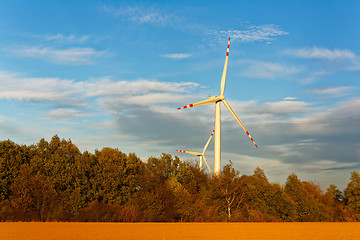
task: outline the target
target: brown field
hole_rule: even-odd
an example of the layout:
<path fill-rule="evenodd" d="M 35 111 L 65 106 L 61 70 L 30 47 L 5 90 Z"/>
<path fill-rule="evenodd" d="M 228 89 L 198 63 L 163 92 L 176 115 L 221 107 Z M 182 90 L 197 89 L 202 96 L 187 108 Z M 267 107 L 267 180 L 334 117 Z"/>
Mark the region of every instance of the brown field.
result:
<path fill-rule="evenodd" d="M 87 240 L 97 239 L 106 240 L 119 239 L 123 240 L 138 239 L 158 240 L 193 239 L 225 239 L 229 240 L 234 239 L 279 239 L 283 240 L 292 239 L 312 239 L 317 240 L 321 239 L 334 240 L 360 239 L 360 223 L 44 223 L 32 222 L 30 223 L 0 223 L 0 240 L 16 240 L 21 239 L 34 240 L 62 240 L 66 239 Z"/>

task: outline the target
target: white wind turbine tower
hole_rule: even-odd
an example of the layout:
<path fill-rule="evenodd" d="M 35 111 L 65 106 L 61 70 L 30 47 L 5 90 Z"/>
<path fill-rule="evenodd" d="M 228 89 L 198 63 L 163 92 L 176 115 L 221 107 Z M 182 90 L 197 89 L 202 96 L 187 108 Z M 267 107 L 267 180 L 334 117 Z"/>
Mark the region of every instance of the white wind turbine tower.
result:
<path fill-rule="evenodd" d="M 233 110 L 225 99 L 224 94 L 226 79 L 228 61 L 230 41 L 230 37 L 229 37 L 226 56 L 224 67 L 221 80 L 220 95 L 212 96 L 205 100 L 192 104 L 186 105 L 177 109 L 182 109 L 192 107 L 209 104 L 215 103 L 215 128 L 214 151 L 214 172 L 216 176 L 220 175 L 221 165 L 221 117 L 220 104 L 222 101 L 228 109 L 241 126 L 256 147 L 258 147 L 251 136 Z"/>
<path fill-rule="evenodd" d="M 215 131 L 214 129 L 210 136 L 208 140 L 203 149 L 203 151 L 202 153 L 187 151 L 181 150 L 177 150 L 175 151 L 186 153 L 193 155 L 199 156 L 200 160 L 199 158 L 199 167 L 201 171 L 202 169 L 202 162 L 203 162 L 202 160 L 203 158 L 208 168 L 211 175 L 212 175 L 212 173 L 208 163 L 205 157 L 205 152 L 212 138 Z"/>

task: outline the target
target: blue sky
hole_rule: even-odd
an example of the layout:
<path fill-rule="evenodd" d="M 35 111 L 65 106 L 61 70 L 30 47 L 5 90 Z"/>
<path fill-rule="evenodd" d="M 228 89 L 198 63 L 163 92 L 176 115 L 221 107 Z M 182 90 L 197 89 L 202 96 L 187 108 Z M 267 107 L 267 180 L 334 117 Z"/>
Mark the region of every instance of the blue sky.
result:
<path fill-rule="evenodd" d="M 222 166 L 231 160 L 240 173 L 249 174 L 258 166 L 264 169 L 270 181 L 284 183 L 289 174 L 295 173 L 303 180 L 318 182 L 324 190 L 332 183 L 343 189 L 349 181 L 350 171 L 359 171 L 360 163 L 360 82 L 360 33 L 358 29 L 360 22 L 360 1 L 229 1 L 225 3 L 217 1 L 15 1 L 0 2 L 0 140 L 10 139 L 20 144 L 35 144 L 42 138 L 50 140 L 53 135 L 72 140 L 82 150 L 92 151 L 107 146 L 116 147 L 126 153 L 134 152 L 144 160 L 151 156 L 158 156 L 163 152 L 178 155 L 182 160 L 198 160 L 174 150 L 179 149 L 200 151 L 214 127 L 214 105 L 209 105 L 178 111 L 177 107 L 202 100 L 219 92 L 221 75 L 226 53 L 227 39 L 231 37 L 229 61 L 225 96 L 258 145 L 257 150 L 226 109 L 222 107 Z M 205 154 L 213 167 L 213 143 Z"/>

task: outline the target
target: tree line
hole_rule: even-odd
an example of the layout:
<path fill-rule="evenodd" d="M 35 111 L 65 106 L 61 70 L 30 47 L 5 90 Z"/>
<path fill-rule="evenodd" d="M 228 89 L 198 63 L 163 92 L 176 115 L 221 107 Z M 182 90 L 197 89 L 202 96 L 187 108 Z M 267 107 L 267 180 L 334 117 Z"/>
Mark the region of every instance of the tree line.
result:
<path fill-rule="evenodd" d="M 42 138 L 38 143 L 29 146 L 17 144 L 9 140 L 0 142 L 0 221 L 70 221 L 121 222 L 243 222 L 285 221 L 289 222 L 322 221 L 360 221 L 360 174 L 354 170 L 344 193 L 334 185 L 330 185 L 326 192 L 322 191 L 318 185 L 312 182 L 302 181 L 294 174 L 289 175 L 284 185 L 269 182 L 263 170 L 257 167 L 252 175 L 241 175 L 230 163 L 223 168 L 220 176 L 214 177 L 199 170 L 198 166 L 181 160 L 168 154 L 163 154 L 159 157 L 149 157 L 146 162 L 141 161 L 134 153 L 126 154 L 115 148 L 104 148 L 93 153 L 80 151 L 70 140 L 61 139 L 56 135 L 48 142 Z"/>

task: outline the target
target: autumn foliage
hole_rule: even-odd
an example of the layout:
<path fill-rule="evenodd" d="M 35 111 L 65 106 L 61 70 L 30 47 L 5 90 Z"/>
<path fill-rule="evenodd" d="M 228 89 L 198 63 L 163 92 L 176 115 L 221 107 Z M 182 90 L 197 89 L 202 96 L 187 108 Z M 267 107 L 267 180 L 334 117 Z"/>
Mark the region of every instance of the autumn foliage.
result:
<path fill-rule="evenodd" d="M 128 154 L 122 153 L 119 149 L 107 148 L 90 153 L 86 151 L 82 153 L 71 141 L 54 136 L 49 143 L 43 139 L 31 146 L 19 145 L 9 140 L 0 142 L 0 221 L 61 221 L 126 222 L 254 222 L 295 221 L 301 222 L 318 221 L 360 221 L 360 174 L 352 171 L 350 182 L 344 193 L 331 184 L 325 193 L 318 185 L 311 182 L 301 181 L 294 173 L 289 176 L 284 186 L 269 182 L 263 170 L 257 167 L 252 175 L 242 175 L 229 164 L 224 167 L 219 177 L 213 177 L 201 171 L 197 166 L 165 153 L 158 157 L 150 157 L 145 163 L 132 153 Z"/>

